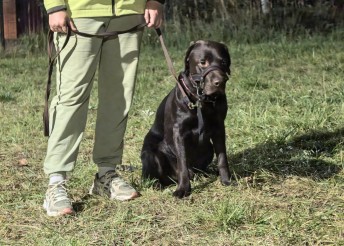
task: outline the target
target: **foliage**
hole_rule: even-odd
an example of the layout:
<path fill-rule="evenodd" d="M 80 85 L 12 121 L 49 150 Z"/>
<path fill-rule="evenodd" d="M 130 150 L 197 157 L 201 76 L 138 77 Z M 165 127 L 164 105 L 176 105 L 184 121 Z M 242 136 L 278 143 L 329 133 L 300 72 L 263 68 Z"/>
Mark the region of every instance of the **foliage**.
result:
<path fill-rule="evenodd" d="M 292 36 L 308 33 L 320 32 L 327 33 L 338 28 L 343 28 L 344 24 L 344 3 L 340 1 L 319 1 L 281 0 L 269 1 L 270 12 L 264 15 L 261 10 L 261 0 L 256 0 L 242 1 L 228 0 L 176 1 L 168 0 L 165 8 L 166 12 L 167 20 L 177 25 L 181 25 L 181 31 L 185 26 L 194 25 L 194 23 L 219 23 L 220 19 L 223 23 L 223 28 L 222 32 L 234 33 L 241 32 L 249 32 L 253 30 L 255 34 L 260 31 L 260 37 L 267 33 L 268 35 L 272 32 L 282 32 Z"/>

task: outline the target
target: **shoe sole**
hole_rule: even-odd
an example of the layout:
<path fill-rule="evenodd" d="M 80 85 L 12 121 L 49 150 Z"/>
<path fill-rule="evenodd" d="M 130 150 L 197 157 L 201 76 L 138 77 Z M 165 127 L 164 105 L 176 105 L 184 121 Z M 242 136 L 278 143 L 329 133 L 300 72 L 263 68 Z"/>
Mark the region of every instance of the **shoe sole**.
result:
<path fill-rule="evenodd" d="M 132 200 L 140 196 L 140 193 L 138 192 L 134 192 L 130 195 L 121 195 L 123 196 L 110 195 L 112 196 L 108 198 L 111 200 L 126 201 Z M 93 183 L 89 191 L 89 194 L 92 195 L 100 195 L 96 193 L 94 191 L 94 183 Z"/>
<path fill-rule="evenodd" d="M 140 196 L 140 193 L 136 192 L 134 192 L 130 195 L 126 195 L 118 196 L 115 195 L 110 197 L 110 200 L 112 200 L 127 201 L 132 200 Z"/>
<path fill-rule="evenodd" d="M 48 208 L 46 200 L 44 200 L 43 206 L 44 210 L 46 210 L 48 216 L 53 217 L 68 215 L 72 215 L 76 213 L 75 212 L 72 208 L 66 208 L 61 211 L 57 212 L 58 211 L 50 211 Z"/>

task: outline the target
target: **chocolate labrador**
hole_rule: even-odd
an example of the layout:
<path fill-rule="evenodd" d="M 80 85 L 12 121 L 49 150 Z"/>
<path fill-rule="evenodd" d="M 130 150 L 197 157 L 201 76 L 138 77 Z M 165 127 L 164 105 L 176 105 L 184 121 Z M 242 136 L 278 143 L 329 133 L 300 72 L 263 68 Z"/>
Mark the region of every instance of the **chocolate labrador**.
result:
<path fill-rule="evenodd" d="M 212 41 L 204 41 L 200 40 L 192 44 L 186 52 L 185 61 L 185 70 L 178 75 L 178 85 L 164 98 L 157 110 L 154 124 L 145 137 L 141 153 L 142 167 L 142 178 L 147 179 L 154 179 L 164 186 L 177 182 L 177 188 L 172 195 L 181 198 L 191 195 L 191 185 L 190 180 L 196 171 L 206 172 L 208 166 L 212 161 L 215 153 L 217 158 L 218 169 L 222 184 L 229 185 L 230 181 L 230 175 L 227 158 L 225 140 L 225 127 L 224 122 L 227 112 L 227 101 L 225 91 L 226 82 L 230 73 L 230 56 L 227 48 L 224 44 Z"/>

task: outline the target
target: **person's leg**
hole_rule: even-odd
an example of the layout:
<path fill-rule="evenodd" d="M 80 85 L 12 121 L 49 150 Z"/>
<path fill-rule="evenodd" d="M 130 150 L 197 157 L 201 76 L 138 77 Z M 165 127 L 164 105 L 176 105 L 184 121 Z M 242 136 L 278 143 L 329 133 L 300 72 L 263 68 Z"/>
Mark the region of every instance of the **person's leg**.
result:
<path fill-rule="evenodd" d="M 110 171 L 114 171 L 117 164 L 121 164 L 123 151 L 123 140 L 127 123 L 128 112 L 132 103 L 135 82 L 142 35 L 142 30 L 132 33 L 120 34 L 118 38 L 109 40 L 104 43 L 100 59 L 98 97 L 99 102 L 98 106 L 94 148 L 93 153 L 93 159 L 99 170 L 96 179 L 100 178 Z M 139 24 L 144 22 L 143 16 L 139 15 L 132 15 L 114 18 L 110 22 L 107 31 L 121 31 L 129 29 Z M 128 188 L 127 194 L 137 192 L 131 188 L 122 180 L 122 185 Z M 122 199 L 110 194 L 110 198 Z M 131 199 L 133 194 L 127 195 Z M 124 195 L 123 201 L 127 197 Z M 110 175 L 110 179 L 114 178 Z"/>
<path fill-rule="evenodd" d="M 53 216 L 72 212 L 72 208 L 66 192 L 65 185 L 66 172 L 72 171 L 76 161 L 80 144 L 86 123 L 89 100 L 91 90 L 94 76 L 99 62 L 102 40 L 97 38 L 86 38 L 73 35 L 70 39 L 67 45 L 61 52 L 58 59 L 56 67 L 56 95 L 51 102 L 50 111 L 50 133 L 45 161 L 44 162 L 44 171 L 50 178 L 49 186 L 44 206 L 47 211 L 48 215 Z M 79 31 L 91 33 L 95 33 L 104 30 L 104 18 L 81 18 L 74 20 L 76 26 Z M 60 49 L 65 39 L 65 34 L 57 34 L 55 43 Z"/>

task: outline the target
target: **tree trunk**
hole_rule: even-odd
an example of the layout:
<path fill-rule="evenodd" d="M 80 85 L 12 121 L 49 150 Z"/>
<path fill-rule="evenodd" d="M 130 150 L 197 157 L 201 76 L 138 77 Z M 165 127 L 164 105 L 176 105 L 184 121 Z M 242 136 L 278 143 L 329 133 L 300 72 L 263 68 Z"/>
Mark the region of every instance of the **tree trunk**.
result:
<path fill-rule="evenodd" d="M 269 0 L 261 0 L 261 4 L 262 12 L 263 14 L 267 14 L 270 13 L 270 5 Z"/>

